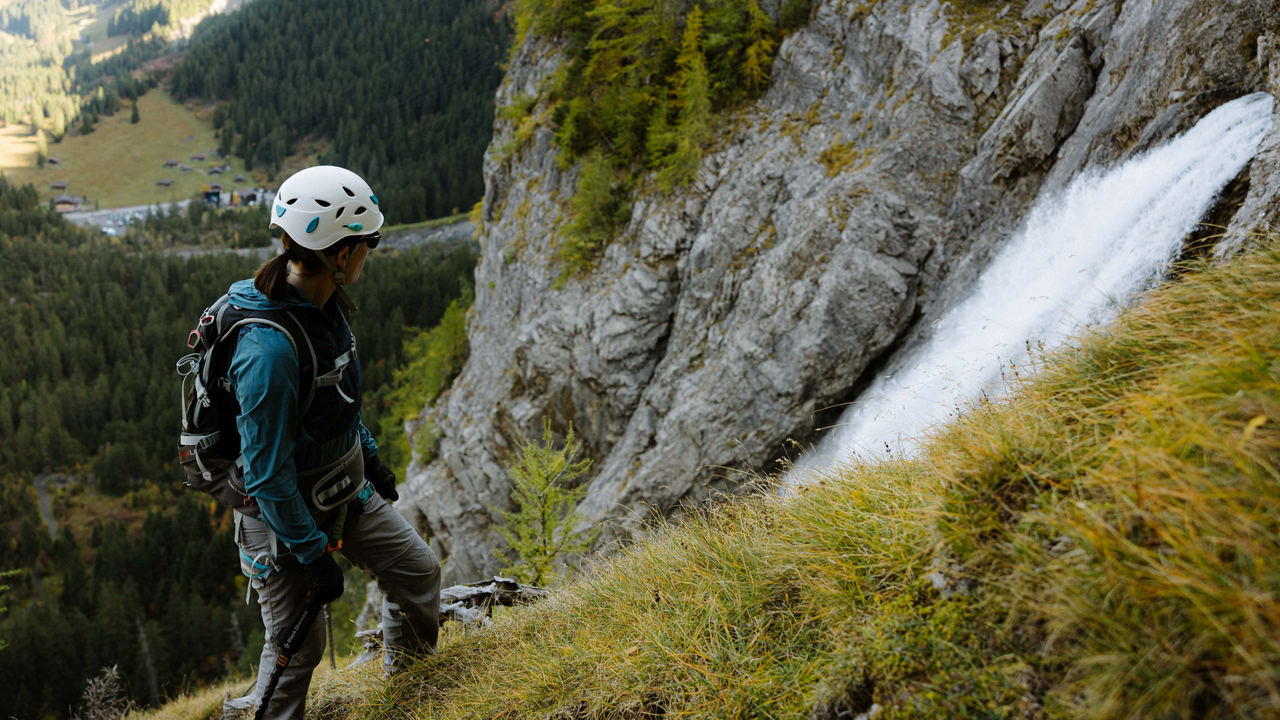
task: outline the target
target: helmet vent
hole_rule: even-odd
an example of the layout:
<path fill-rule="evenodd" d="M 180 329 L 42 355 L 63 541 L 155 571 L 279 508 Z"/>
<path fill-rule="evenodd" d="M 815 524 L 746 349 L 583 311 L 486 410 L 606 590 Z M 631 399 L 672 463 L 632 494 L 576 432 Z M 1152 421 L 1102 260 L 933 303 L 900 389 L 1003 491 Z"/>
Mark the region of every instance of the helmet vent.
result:
<path fill-rule="evenodd" d="M 336 220 L 342 216 L 345 210 L 345 206 L 339 208 L 335 215 L 335 220 Z"/>
<path fill-rule="evenodd" d="M 342 188 L 346 194 L 350 197 L 355 197 L 355 193 L 350 189 L 344 186 Z"/>
<path fill-rule="evenodd" d="M 356 215 L 360 215 L 365 213 L 367 209 L 363 206 L 361 206 L 356 209 L 354 213 Z"/>
<path fill-rule="evenodd" d="M 327 208 L 332 204 L 324 200 L 318 198 L 314 198 L 314 202 L 318 205 L 322 207 Z"/>
<path fill-rule="evenodd" d="M 286 204 L 290 206 L 294 205 L 297 202 L 298 198 L 296 197 L 294 198 L 286 201 Z"/>

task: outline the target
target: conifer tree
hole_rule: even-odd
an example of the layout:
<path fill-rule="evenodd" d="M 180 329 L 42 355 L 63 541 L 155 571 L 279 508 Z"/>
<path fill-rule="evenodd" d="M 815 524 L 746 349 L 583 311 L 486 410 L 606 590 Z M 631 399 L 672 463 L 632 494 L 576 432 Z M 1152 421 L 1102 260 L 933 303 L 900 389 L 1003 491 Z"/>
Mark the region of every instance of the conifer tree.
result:
<path fill-rule="evenodd" d="M 66 117 L 63 109 L 59 107 L 54 109 L 51 119 L 51 133 L 55 142 L 59 142 L 62 138 L 66 131 Z"/>
<path fill-rule="evenodd" d="M 37 127 L 35 131 L 35 135 L 37 158 L 37 166 L 43 167 L 48 155 L 47 142 L 42 129 Z"/>
<path fill-rule="evenodd" d="M 702 157 L 702 147 L 707 138 L 710 115 L 710 100 L 707 67 L 702 47 L 703 33 L 703 12 L 696 6 L 688 15 L 677 62 L 679 69 L 673 90 L 679 106 L 679 123 L 673 151 L 667 159 L 659 180 L 665 190 L 684 184 L 692 178 Z"/>
<path fill-rule="evenodd" d="M 83 560 L 80 547 L 69 526 L 64 525 L 61 535 L 55 544 L 55 551 L 59 564 L 62 568 L 63 579 L 59 601 L 64 612 L 68 614 L 87 609 L 88 591 L 88 575 Z"/>
<path fill-rule="evenodd" d="M 219 132 L 219 154 L 224 158 L 230 158 L 232 153 L 234 136 L 234 126 L 228 121 Z"/>
<path fill-rule="evenodd" d="M 749 91 L 755 93 L 762 91 L 767 83 L 769 75 L 769 70 L 776 44 L 773 35 L 773 22 L 759 6 L 755 0 L 751 0 L 747 6 L 748 18 L 748 36 L 751 41 L 744 52 L 744 63 L 743 68 Z"/>
<path fill-rule="evenodd" d="M 505 524 L 499 531 L 520 559 L 502 571 L 521 582 L 540 584 L 554 580 L 556 559 L 561 556 L 581 554 L 589 549 L 599 531 L 595 529 L 580 533 L 575 530 L 586 518 L 574 506 L 585 496 L 586 486 L 570 487 L 589 467 L 591 459 L 575 460 L 582 448 L 571 427 L 562 448 L 556 450 L 549 420 L 544 420 L 542 442 L 522 440 L 515 461 L 507 468 L 512 482 L 512 499 L 518 508 L 515 512 L 501 511 Z"/>
<path fill-rule="evenodd" d="M 3 583 L 3 581 L 16 577 L 24 571 L 18 569 L 0 572 L 0 598 L 10 589 L 9 585 Z M 6 646 L 5 640 L 0 636 L 0 651 L 3 651 Z M 7 613 L 7 607 L 0 605 L 0 613 Z"/>
<path fill-rule="evenodd" d="M 561 256 L 573 270 L 588 266 L 598 251 L 611 240 L 618 226 L 629 218 L 630 208 L 625 202 L 626 186 L 617 180 L 618 173 L 612 166 L 609 158 L 598 148 L 588 155 L 582 164 L 582 171 L 571 203 L 574 213 L 574 220 L 566 229 L 566 238 L 560 250 Z"/>
<path fill-rule="evenodd" d="M 660 168 L 671 153 L 674 147 L 676 139 L 675 131 L 671 126 L 669 121 L 670 109 L 670 102 L 666 94 L 662 94 L 656 101 L 647 131 L 646 146 L 647 165 L 652 168 Z"/>
<path fill-rule="evenodd" d="M 131 124 L 136 124 L 140 122 L 140 117 L 138 107 L 136 100 L 133 103 L 131 116 L 130 120 Z"/>

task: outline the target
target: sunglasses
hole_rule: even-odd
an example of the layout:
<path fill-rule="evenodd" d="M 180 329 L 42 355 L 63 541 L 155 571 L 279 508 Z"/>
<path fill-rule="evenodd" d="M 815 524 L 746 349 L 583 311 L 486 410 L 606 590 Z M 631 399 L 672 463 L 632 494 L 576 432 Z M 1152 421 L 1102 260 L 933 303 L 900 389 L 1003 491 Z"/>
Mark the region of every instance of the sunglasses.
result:
<path fill-rule="evenodd" d="M 380 242 L 381 236 L 379 232 L 374 232 L 374 233 L 360 240 L 365 243 L 368 249 L 372 250 L 376 248 Z"/>

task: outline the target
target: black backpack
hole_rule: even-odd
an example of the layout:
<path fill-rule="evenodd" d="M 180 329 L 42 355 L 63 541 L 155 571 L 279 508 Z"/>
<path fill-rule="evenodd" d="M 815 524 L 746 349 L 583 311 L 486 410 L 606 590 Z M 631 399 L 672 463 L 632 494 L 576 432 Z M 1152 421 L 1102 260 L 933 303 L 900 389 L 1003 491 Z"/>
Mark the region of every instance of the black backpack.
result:
<path fill-rule="evenodd" d="M 230 362 L 238 342 L 241 328 L 251 324 L 273 327 L 286 334 L 292 345 L 300 367 L 299 423 L 307 411 L 315 395 L 317 359 L 310 338 L 295 316 L 287 310 L 249 310 L 232 304 L 227 294 L 203 312 L 196 328 L 189 334 L 187 346 L 194 351 L 177 361 L 177 371 L 182 377 L 182 431 L 179 441 L 179 461 L 185 472 L 185 484 L 197 490 L 210 494 L 225 505 L 252 517 L 258 517 L 257 506 L 245 491 L 239 435 L 236 425 L 239 407 L 227 377 Z"/>

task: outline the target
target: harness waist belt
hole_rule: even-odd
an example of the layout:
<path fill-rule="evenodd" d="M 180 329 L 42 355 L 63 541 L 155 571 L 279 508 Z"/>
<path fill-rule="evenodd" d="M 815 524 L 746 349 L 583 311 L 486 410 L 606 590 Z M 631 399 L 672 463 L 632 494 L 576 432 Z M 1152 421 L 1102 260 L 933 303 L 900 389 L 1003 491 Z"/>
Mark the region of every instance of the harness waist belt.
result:
<path fill-rule="evenodd" d="M 353 478 L 348 469 L 361 458 L 362 447 L 358 439 L 349 452 L 338 460 L 325 466 L 298 473 L 297 478 L 299 490 L 309 508 L 316 510 L 326 511 L 340 506 L 357 495 L 365 484 L 363 476 Z"/>

